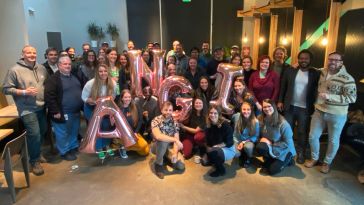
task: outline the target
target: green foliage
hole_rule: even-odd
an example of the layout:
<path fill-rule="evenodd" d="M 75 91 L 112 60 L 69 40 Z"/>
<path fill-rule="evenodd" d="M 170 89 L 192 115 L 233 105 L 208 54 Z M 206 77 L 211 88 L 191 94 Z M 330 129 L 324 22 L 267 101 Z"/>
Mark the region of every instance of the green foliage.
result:
<path fill-rule="evenodd" d="M 113 40 L 114 40 L 119 37 L 119 30 L 115 24 L 109 23 L 107 24 L 107 28 L 106 32 L 110 35 Z"/>
<path fill-rule="evenodd" d="M 99 26 L 94 22 L 92 22 L 88 24 L 87 28 L 88 34 L 89 34 L 91 39 L 96 40 L 97 40 L 101 39 L 105 37 L 105 34 L 101 26 Z"/>

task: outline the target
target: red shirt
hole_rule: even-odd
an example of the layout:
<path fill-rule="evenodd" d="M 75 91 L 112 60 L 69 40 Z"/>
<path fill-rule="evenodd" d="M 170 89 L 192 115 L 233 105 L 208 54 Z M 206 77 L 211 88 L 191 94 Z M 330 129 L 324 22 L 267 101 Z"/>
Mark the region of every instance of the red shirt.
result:
<path fill-rule="evenodd" d="M 260 104 L 263 100 L 268 98 L 273 100 L 273 101 L 277 102 L 279 94 L 280 84 L 280 79 L 278 75 L 275 71 L 271 70 L 269 70 L 266 74 L 265 78 L 260 78 L 259 75 L 259 71 L 255 71 L 250 77 L 249 82 L 249 89 L 254 95 Z"/>

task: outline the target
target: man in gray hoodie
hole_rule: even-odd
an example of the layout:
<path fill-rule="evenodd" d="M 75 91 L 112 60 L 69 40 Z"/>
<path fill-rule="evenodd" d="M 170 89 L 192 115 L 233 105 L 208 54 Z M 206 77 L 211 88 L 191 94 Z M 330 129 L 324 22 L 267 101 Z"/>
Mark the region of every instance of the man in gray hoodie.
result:
<path fill-rule="evenodd" d="M 37 52 L 35 48 L 27 44 L 22 50 L 22 57 L 8 72 L 3 84 L 3 93 L 6 95 L 12 95 L 18 110 L 21 119 L 27 131 L 27 142 L 30 159 L 29 160 L 32 172 L 36 175 L 42 175 L 44 172 L 40 162 L 41 146 L 43 138 L 46 132 L 46 118 L 44 104 L 44 83 L 47 77 L 47 72 L 43 65 L 36 63 Z"/>

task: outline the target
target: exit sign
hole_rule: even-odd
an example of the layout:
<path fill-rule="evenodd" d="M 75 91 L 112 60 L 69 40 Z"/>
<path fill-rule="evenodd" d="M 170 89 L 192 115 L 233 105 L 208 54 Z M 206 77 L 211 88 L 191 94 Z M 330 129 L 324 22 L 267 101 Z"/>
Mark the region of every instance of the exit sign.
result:
<path fill-rule="evenodd" d="M 182 2 L 186 3 L 190 3 L 192 1 L 190 0 L 182 0 Z"/>

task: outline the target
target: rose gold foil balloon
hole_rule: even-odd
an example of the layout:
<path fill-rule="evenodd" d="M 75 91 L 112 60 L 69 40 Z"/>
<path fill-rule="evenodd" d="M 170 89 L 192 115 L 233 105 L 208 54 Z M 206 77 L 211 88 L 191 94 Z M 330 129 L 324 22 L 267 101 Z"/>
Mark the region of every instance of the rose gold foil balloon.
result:
<path fill-rule="evenodd" d="M 242 68 L 241 66 L 236 66 L 232 64 L 222 63 L 221 62 L 218 66 L 217 71 L 222 74 L 222 80 L 220 86 L 219 84 L 219 89 L 220 91 L 217 100 L 211 101 L 210 100 L 210 104 L 214 104 L 219 105 L 223 108 L 224 113 L 229 114 L 233 114 L 233 109 L 230 105 L 229 107 L 228 99 L 232 91 L 232 82 L 235 76 L 244 74 L 243 73 Z"/>
<path fill-rule="evenodd" d="M 162 108 L 163 103 L 169 99 L 169 94 L 170 90 L 174 87 L 179 87 L 177 88 L 181 89 L 181 93 L 190 93 L 193 89 L 191 83 L 185 78 L 181 76 L 173 75 L 175 76 L 170 76 L 163 81 L 159 90 L 158 95 L 158 99 L 161 110 Z M 181 122 L 182 121 L 188 118 L 188 116 L 191 110 L 192 102 L 192 98 L 176 98 L 176 104 L 182 107 L 182 111 L 174 111 L 172 115 L 173 115 L 175 119 Z M 188 102 L 191 101 L 190 103 Z"/>
<path fill-rule="evenodd" d="M 127 52 L 129 57 L 131 68 L 131 73 L 132 89 L 136 96 L 143 96 L 142 91 L 142 78 L 147 82 L 152 89 L 153 93 L 157 93 L 163 80 L 163 73 L 164 65 L 163 61 L 165 51 L 158 49 L 153 49 L 153 70 L 149 68 L 142 58 L 140 50 L 132 50 Z"/>
<path fill-rule="evenodd" d="M 165 50 L 158 49 L 154 49 L 152 50 L 153 56 L 153 63 L 152 80 L 150 86 L 152 88 L 154 96 L 155 95 L 156 95 L 164 79 L 163 70 L 164 72 L 164 58 Z"/>
<path fill-rule="evenodd" d="M 115 103 L 112 97 L 105 97 L 97 99 L 97 104 L 90 121 L 89 122 L 85 137 L 82 139 L 79 150 L 84 153 L 95 153 L 96 151 L 95 149 L 96 139 L 101 138 L 119 138 L 122 140 L 124 147 L 130 147 L 136 143 L 136 139 L 135 134 L 124 116 L 121 111 Z M 103 116 L 109 116 L 114 118 L 116 128 L 112 131 L 101 131 L 100 127 Z"/>
<path fill-rule="evenodd" d="M 192 98 L 183 98 L 180 97 L 176 98 L 176 104 L 177 106 L 181 106 L 181 110 L 174 111 L 173 114 L 172 113 L 174 119 L 179 122 L 183 122 L 183 121 L 187 120 L 191 112 L 192 108 Z"/>

